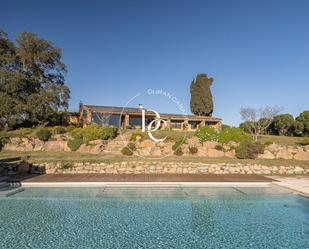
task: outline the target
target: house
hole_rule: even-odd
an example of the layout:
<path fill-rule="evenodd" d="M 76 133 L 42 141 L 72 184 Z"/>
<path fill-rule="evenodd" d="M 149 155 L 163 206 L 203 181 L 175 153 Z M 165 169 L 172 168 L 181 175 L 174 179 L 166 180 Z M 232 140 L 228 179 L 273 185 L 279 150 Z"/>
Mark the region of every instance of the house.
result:
<path fill-rule="evenodd" d="M 124 128 L 132 129 L 141 128 L 142 124 L 142 104 L 139 108 L 125 107 L 104 106 L 88 105 L 80 104 L 79 118 L 82 126 L 85 126 L 94 123 L 101 126 L 107 126 L 112 125 L 116 127 L 126 129 Z M 160 118 L 167 122 L 162 122 L 161 129 L 182 130 L 196 130 L 200 126 L 209 125 L 214 127 L 219 130 L 221 127 L 221 119 L 213 117 L 207 116 L 186 115 L 178 114 L 170 114 L 160 113 Z M 145 124 L 147 125 L 157 117 L 154 112 L 145 110 Z"/>

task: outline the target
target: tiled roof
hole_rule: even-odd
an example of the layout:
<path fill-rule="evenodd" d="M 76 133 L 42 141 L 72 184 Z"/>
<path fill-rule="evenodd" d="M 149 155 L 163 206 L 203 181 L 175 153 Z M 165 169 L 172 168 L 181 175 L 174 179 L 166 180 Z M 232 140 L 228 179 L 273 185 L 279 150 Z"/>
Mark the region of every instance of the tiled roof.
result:
<path fill-rule="evenodd" d="M 139 108 L 129 107 L 123 107 L 107 106 L 87 105 L 83 105 L 83 107 L 95 112 L 105 112 L 118 114 L 122 113 L 127 114 L 134 113 L 139 113 L 141 112 Z M 206 116 L 188 115 L 184 114 L 175 114 L 161 113 L 159 114 L 163 117 L 169 116 L 182 118 L 185 117 L 193 119 L 195 118 L 198 119 L 203 119 L 217 121 L 222 121 L 220 120 L 222 119 L 208 116 Z M 153 114 L 153 112 L 148 112 L 146 111 L 147 114 Z"/>

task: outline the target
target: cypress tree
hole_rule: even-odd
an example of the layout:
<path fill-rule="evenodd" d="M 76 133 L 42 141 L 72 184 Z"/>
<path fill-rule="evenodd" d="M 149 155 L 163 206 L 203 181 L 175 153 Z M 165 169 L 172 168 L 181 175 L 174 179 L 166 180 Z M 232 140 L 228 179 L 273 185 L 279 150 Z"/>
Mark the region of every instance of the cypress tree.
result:
<path fill-rule="evenodd" d="M 212 86 L 213 78 L 208 78 L 207 74 L 197 74 L 196 78 L 192 80 L 190 88 L 191 98 L 190 104 L 191 112 L 196 115 L 203 116 L 211 116 L 213 112 L 213 97 L 210 88 L 211 84 Z"/>

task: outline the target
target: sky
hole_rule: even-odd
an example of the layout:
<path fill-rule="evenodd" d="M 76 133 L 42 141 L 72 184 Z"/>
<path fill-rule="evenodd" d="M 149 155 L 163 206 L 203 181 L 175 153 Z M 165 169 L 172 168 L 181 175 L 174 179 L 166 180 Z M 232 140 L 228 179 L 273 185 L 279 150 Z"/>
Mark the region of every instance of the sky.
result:
<path fill-rule="evenodd" d="M 215 79 L 211 88 L 214 99 L 214 116 L 222 118 L 224 123 L 237 126 L 241 120 L 239 112 L 241 107 L 253 107 L 258 108 L 268 105 L 281 107 L 283 113 L 290 113 L 296 116 L 309 107 L 309 0 L 267 0 L 263 1 L 243 0 L 206 0 L 202 1 L 162 0 L 59 1 L 19 1 L 15 0 L 7 1 L 2 0 L 0 6 L 0 27 L 9 34 L 9 38 L 13 40 L 20 31 L 34 32 L 40 37 L 49 40 L 62 49 L 63 61 L 67 66 L 66 84 L 71 88 L 70 111 L 78 111 L 78 105 L 80 101 L 86 104 L 121 106 L 135 106 L 139 103 L 143 103 L 145 107 L 164 113 L 179 113 L 190 114 L 190 83 L 197 73 L 205 73 Z"/>

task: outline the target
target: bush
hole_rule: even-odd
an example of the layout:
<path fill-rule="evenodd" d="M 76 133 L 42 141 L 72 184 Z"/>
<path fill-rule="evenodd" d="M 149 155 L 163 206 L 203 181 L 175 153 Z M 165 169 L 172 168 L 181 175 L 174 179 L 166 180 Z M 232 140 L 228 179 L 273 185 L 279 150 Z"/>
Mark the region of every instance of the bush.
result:
<path fill-rule="evenodd" d="M 116 137 L 118 133 L 118 129 L 115 127 L 111 126 L 105 127 L 101 127 L 97 125 L 94 124 L 87 126 L 84 128 L 76 128 L 70 132 L 73 138 L 79 138 L 83 140 L 83 143 L 87 144 L 91 141 L 100 139 L 101 140 L 105 140 L 112 139 Z"/>
<path fill-rule="evenodd" d="M 121 153 L 124 155 L 130 156 L 133 155 L 133 151 L 127 146 L 126 146 L 122 148 Z"/>
<path fill-rule="evenodd" d="M 30 128 L 20 128 L 16 130 L 16 134 L 23 136 L 29 135 L 32 131 L 32 129 Z"/>
<path fill-rule="evenodd" d="M 131 143 L 128 143 L 126 147 L 127 147 L 132 151 L 136 151 L 136 145 L 134 143 L 130 142 Z"/>
<path fill-rule="evenodd" d="M 79 149 L 79 147 L 83 144 L 83 140 L 80 138 L 75 138 L 73 139 L 68 141 L 68 147 L 69 147 L 71 151 L 75 151 Z"/>
<path fill-rule="evenodd" d="M 130 141 L 136 142 L 137 141 L 137 137 L 141 137 L 140 138 L 141 141 L 145 139 L 145 135 L 142 133 L 138 132 L 134 132 L 134 134 L 133 132 L 130 138 Z"/>
<path fill-rule="evenodd" d="M 6 143 L 10 141 L 9 140 L 10 136 L 9 136 L 8 132 L 4 131 L 1 131 L 0 134 L 0 151 L 1 151 Z"/>
<path fill-rule="evenodd" d="M 195 135 L 200 141 L 202 143 L 206 141 L 218 141 L 219 135 L 219 134 L 216 130 L 216 129 L 210 126 L 202 126 L 204 127 L 200 127 L 195 133 Z"/>
<path fill-rule="evenodd" d="M 248 140 L 250 137 L 250 135 L 243 130 L 239 128 L 227 128 L 225 129 L 219 133 L 218 141 L 223 144 L 233 141 L 239 143 L 243 141 Z"/>
<path fill-rule="evenodd" d="M 63 134 L 67 132 L 66 128 L 63 126 L 56 126 L 52 128 L 52 133 L 55 134 Z"/>
<path fill-rule="evenodd" d="M 36 133 L 36 136 L 42 141 L 48 141 L 52 134 L 51 134 L 50 130 L 49 130 L 45 128 L 43 128 L 39 129 Z"/>
<path fill-rule="evenodd" d="M 306 138 L 302 140 L 297 143 L 299 145 L 304 146 L 309 145 L 309 138 Z"/>
<path fill-rule="evenodd" d="M 255 142 L 251 140 L 247 140 L 242 142 L 241 143 L 236 149 L 236 157 L 240 159 L 256 159 L 258 155 L 264 153 L 264 146 L 263 144 L 259 142 Z"/>
<path fill-rule="evenodd" d="M 178 147 L 178 148 L 174 150 L 174 155 L 180 156 L 184 154 L 181 147 Z"/>
<path fill-rule="evenodd" d="M 274 143 L 273 141 L 265 141 L 264 144 L 264 146 L 268 146 Z"/>
<path fill-rule="evenodd" d="M 192 154 L 196 154 L 198 152 L 198 148 L 194 146 L 190 146 L 189 149 L 189 153 Z"/>
<path fill-rule="evenodd" d="M 178 148 L 182 148 L 181 147 L 185 142 L 186 141 L 185 137 L 181 138 L 180 140 L 176 141 L 172 147 L 172 148 L 175 152 Z"/>
<path fill-rule="evenodd" d="M 215 146 L 215 149 L 221 151 L 225 150 L 224 149 L 222 145 L 219 144 Z"/>

